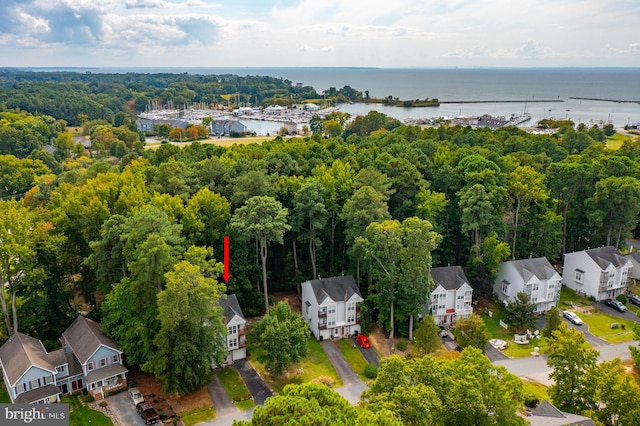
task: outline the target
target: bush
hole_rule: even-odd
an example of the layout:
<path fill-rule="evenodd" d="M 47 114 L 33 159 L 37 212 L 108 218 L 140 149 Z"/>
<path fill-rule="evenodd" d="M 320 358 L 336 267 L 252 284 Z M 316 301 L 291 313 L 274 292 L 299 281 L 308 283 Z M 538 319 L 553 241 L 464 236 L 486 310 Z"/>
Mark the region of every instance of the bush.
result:
<path fill-rule="evenodd" d="M 94 399 L 93 395 L 89 394 L 88 394 L 84 396 L 84 401 L 87 403 L 93 402 L 94 400 Z"/>
<path fill-rule="evenodd" d="M 534 409 L 539 404 L 540 400 L 539 398 L 533 395 L 525 395 L 524 404 L 526 407 Z"/>
<path fill-rule="evenodd" d="M 591 302 L 596 302 L 596 298 L 593 296 L 589 296 L 588 299 Z"/>
<path fill-rule="evenodd" d="M 328 387 L 329 388 L 333 388 L 331 387 L 335 386 L 335 382 L 331 377 L 325 376 L 320 376 L 316 378 L 315 378 L 310 382 L 315 383 L 319 383 L 324 385 Z"/>
<path fill-rule="evenodd" d="M 396 346 L 398 350 L 403 351 L 404 351 L 407 349 L 408 343 L 407 339 L 403 338 L 399 339 Z"/>
<path fill-rule="evenodd" d="M 623 294 L 619 294 L 616 298 L 616 300 L 620 301 L 621 303 L 626 304 L 628 301 L 627 296 Z"/>
<path fill-rule="evenodd" d="M 99 404 L 99 406 L 104 408 L 105 407 L 108 405 L 106 401 L 101 401 Z"/>
<path fill-rule="evenodd" d="M 367 364 L 364 369 L 364 376 L 370 379 L 375 379 L 377 376 L 378 372 L 378 368 L 376 365 L 372 364 Z"/>

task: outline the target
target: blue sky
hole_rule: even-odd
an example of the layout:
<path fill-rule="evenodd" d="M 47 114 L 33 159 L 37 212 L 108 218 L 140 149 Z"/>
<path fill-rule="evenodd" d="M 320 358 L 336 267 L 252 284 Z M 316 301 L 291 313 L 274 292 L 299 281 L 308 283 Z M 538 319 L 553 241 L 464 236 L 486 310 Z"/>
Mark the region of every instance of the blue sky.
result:
<path fill-rule="evenodd" d="M 640 67 L 640 30 L 636 19 L 640 16 L 640 1 L 634 0 L 257 0 L 0 0 L 0 66 L 101 67 L 278 67 L 299 66 L 448 67 Z"/>

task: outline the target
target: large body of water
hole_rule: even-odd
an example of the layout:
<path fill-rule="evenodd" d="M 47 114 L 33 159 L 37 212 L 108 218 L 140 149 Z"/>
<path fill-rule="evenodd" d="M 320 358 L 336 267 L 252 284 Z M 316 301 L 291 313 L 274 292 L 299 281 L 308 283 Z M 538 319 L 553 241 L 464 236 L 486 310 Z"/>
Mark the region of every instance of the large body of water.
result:
<path fill-rule="evenodd" d="M 617 127 L 640 122 L 640 68 L 557 68 L 511 69 L 496 68 L 482 69 L 393 69 L 371 68 L 184 68 L 86 68 L 34 69 L 35 71 L 56 70 L 101 73 L 124 73 L 128 72 L 155 73 L 224 74 L 273 76 L 314 87 L 319 93 L 332 87 L 339 89 L 347 85 L 361 92 L 368 91 L 371 97 L 381 98 L 391 96 L 404 100 L 438 98 L 441 102 L 462 101 L 498 101 L 487 103 L 442 103 L 439 107 L 419 108 L 402 108 L 359 104 L 341 105 L 341 110 L 355 115 L 365 114 L 372 108 L 397 119 L 487 114 L 508 116 L 525 112 L 531 114 L 533 121 L 549 117 L 571 119 L 576 122 L 587 122 L 591 120 L 612 120 Z M 612 102 L 575 98 L 607 99 L 634 102 Z M 552 100 L 557 102 L 538 102 L 542 100 Z"/>

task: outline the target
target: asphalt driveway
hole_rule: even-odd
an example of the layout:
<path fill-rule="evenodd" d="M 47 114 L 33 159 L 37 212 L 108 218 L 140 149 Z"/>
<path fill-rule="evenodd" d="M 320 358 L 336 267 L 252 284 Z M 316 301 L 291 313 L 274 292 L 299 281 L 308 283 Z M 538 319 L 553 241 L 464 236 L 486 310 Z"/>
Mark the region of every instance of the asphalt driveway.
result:
<path fill-rule="evenodd" d="M 360 381 L 357 375 L 348 363 L 336 346 L 333 341 L 326 340 L 319 343 L 342 380 L 345 386 L 355 383 Z"/>
<path fill-rule="evenodd" d="M 362 355 L 368 363 L 374 365 L 379 366 L 380 362 L 380 358 L 378 354 L 373 347 L 368 348 L 366 349 L 357 344 L 355 337 L 352 337 L 351 340 L 353 343 L 359 350 Z"/>
<path fill-rule="evenodd" d="M 116 424 L 131 426 L 144 426 L 144 422 L 140 416 L 137 413 L 132 401 L 128 396 L 127 392 L 121 392 L 107 397 L 106 401 L 118 423 L 114 422 Z"/>
<path fill-rule="evenodd" d="M 240 374 L 252 396 L 256 405 L 263 405 L 266 399 L 273 395 L 271 391 L 246 359 L 236 360 L 233 364 Z"/>
<path fill-rule="evenodd" d="M 632 312 L 628 309 L 624 312 L 620 312 L 617 310 L 608 306 L 604 301 L 592 303 L 596 308 L 609 315 L 614 317 L 627 319 L 636 322 L 640 322 L 640 318 L 636 314 Z M 638 308 L 631 304 L 627 304 L 627 308 L 632 307 Z"/>
<path fill-rule="evenodd" d="M 217 416 L 222 416 L 236 412 L 238 410 L 226 392 L 218 376 L 220 370 L 215 368 L 213 381 L 207 386 L 208 391 L 215 407 Z"/>

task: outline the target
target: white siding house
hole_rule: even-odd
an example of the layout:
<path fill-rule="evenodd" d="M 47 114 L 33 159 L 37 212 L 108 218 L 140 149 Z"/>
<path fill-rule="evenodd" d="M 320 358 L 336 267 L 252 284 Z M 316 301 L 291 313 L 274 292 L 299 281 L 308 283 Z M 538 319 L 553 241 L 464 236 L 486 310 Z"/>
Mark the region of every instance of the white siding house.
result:
<path fill-rule="evenodd" d="M 473 290 L 466 277 L 461 266 L 450 266 L 448 267 L 431 268 L 431 276 L 434 282 L 434 288 L 431 293 L 430 300 L 425 313 L 431 313 L 436 324 L 441 325 L 452 325 L 457 318 L 465 318 L 472 314 L 472 298 Z"/>
<path fill-rule="evenodd" d="M 513 301 L 519 292 L 523 292 L 529 295 L 531 303 L 536 304 L 536 312 L 543 313 L 556 306 L 560 296 L 562 278 L 545 257 L 532 259 L 527 259 L 503 262 L 499 266 L 499 271 L 494 283 L 494 293 L 500 300 L 508 302 Z"/>
<path fill-rule="evenodd" d="M 640 279 L 640 251 L 635 251 L 624 256 L 631 262 L 631 268 L 629 271 L 629 278 L 636 279 Z"/>
<path fill-rule="evenodd" d="M 614 297 L 625 292 L 627 287 L 627 280 L 633 264 L 629 258 L 622 255 L 612 246 L 605 247 L 564 254 L 563 284 L 581 294 L 594 297 L 598 301 Z"/>
<path fill-rule="evenodd" d="M 224 364 L 229 364 L 234 361 L 246 358 L 246 321 L 244 317 L 238 301 L 236 295 L 232 294 L 220 299 L 219 303 L 223 310 L 224 321 L 228 331 L 226 338 L 226 345 L 228 354 Z"/>
<path fill-rule="evenodd" d="M 351 336 L 360 333 L 359 308 L 358 304 L 363 301 L 352 276 L 340 276 L 330 278 L 307 281 L 301 284 L 301 292 L 302 314 L 316 338 L 321 341 L 330 338 L 341 338 Z"/>

